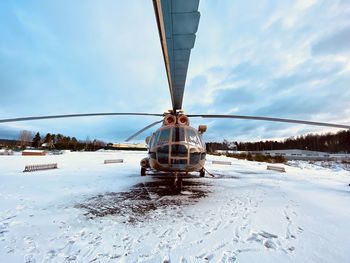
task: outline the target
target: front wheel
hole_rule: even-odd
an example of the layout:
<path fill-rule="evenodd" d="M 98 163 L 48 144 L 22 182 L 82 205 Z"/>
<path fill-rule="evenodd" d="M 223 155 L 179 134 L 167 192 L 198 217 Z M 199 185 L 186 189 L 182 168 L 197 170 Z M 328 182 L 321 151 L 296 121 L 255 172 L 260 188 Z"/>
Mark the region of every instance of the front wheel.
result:
<path fill-rule="evenodd" d="M 146 168 L 142 167 L 141 167 L 141 173 L 140 171 L 141 175 L 142 176 L 146 176 Z"/>
<path fill-rule="evenodd" d="M 200 177 L 204 177 L 205 175 L 205 171 L 203 167 L 200 171 Z"/>
<path fill-rule="evenodd" d="M 182 178 L 175 178 L 173 184 L 173 191 L 177 194 L 181 193 L 182 189 Z"/>

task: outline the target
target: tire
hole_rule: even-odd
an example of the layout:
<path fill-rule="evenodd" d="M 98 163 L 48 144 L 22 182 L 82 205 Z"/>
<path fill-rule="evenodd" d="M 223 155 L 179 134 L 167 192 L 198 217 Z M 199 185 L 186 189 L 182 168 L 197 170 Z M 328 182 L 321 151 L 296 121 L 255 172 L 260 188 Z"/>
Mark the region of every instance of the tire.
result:
<path fill-rule="evenodd" d="M 141 171 L 140 172 L 141 176 L 146 176 L 146 168 L 142 167 L 141 166 Z"/>
<path fill-rule="evenodd" d="M 199 172 L 200 172 L 200 177 L 204 177 L 205 175 L 205 171 L 203 167 Z"/>
<path fill-rule="evenodd" d="M 176 188 L 176 192 L 179 193 L 181 193 L 182 189 L 182 179 L 181 178 L 177 180 Z"/>
<path fill-rule="evenodd" d="M 179 179 L 174 179 L 173 186 L 173 191 L 177 194 L 181 193 L 182 189 L 182 178 L 177 178 Z"/>

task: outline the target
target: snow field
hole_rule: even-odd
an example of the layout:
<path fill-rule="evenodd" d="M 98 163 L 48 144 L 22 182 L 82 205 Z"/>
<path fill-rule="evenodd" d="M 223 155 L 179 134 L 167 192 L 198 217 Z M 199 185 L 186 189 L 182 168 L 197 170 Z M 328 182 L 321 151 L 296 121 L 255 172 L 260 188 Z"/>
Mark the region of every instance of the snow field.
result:
<path fill-rule="evenodd" d="M 142 178 L 139 174 L 139 160 L 145 156 L 145 152 L 121 152 L 70 153 L 62 155 L 37 157 L 21 156 L 0 156 L 0 262 L 287 262 L 350 262 L 349 247 L 350 223 L 350 172 L 340 169 L 328 169 L 302 163 L 293 166 L 285 166 L 287 173 L 280 173 L 266 170 L 266 164 L 232 159 L 218 156 L 208 156 L 209 160 L 229 160 L 233 162 L 232 166 L 207 164 L 206 168 L 218 178 L 198 178 L 185 180 L 182 195 L 173 195 L 164 181 L 147 176 Z M 25 164 L 40 164 L 57 162 L 59 169 L 28 173 L 22 173 Z M 103 164 L 103 159 L 125 159 L 123 164 Z"/>

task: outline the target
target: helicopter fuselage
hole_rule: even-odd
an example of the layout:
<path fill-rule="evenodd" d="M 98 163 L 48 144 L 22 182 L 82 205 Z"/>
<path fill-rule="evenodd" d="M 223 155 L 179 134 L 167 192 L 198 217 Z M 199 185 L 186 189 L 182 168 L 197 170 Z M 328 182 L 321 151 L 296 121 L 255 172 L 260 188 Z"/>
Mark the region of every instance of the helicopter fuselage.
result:
<path fill-rule="evenodd" d="M 171 117 L 165 115 L 163 126 L 156 131 L 147 139 L 148 149 L 148 158 L 143 159 L 141 162 L 141 167 L 148 168 L 158 171 L 174 173 L 173 172 L 181 173 L 196 172 L 203 171 L 204 164 L 205 164 L 206 150 L 205 144 L 202 139 L 202 132 L 190 126 L 186 116 L 182 115 L 183 117 L 176 118 L 175 116 Z"/>

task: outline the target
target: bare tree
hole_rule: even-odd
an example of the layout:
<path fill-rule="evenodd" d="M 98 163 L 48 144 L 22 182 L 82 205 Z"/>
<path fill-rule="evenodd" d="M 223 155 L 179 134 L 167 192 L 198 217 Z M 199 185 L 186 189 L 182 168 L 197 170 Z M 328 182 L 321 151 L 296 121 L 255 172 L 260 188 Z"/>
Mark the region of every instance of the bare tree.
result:
<path fill-rule="evenodd" d="M 19 135 L 19 139 L 21 148 L 25 148 L 27 146 L 31 144 L 32 136 L 33 138 L 33 133 L 31 131 L 25 130 L 21 130 L 23 131 L 20 131 Z"/>
<path fill-rule="evenodd" d="M 85 142 L 85 146 L 84 150 L 86 151 L 89 150 L 88 147 L 91 143 L 89 136 L 87 136 Z"/>

